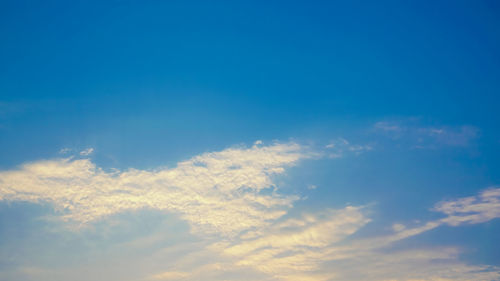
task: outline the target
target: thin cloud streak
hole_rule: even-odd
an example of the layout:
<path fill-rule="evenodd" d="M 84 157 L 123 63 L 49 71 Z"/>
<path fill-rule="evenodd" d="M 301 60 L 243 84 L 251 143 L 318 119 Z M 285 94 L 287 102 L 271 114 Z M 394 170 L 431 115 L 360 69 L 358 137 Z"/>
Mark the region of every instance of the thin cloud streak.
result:
<path fill-rule="evenodd" d="M 338 138 L 331 141 L 325 146 L 325 153 L 328 158 L 341 158 L 345 156 L 350 154 L 359 155 L 365 152 L 372 150 L 373 148 L 372 146 L 367 144 L 363 145 L 357 144 L 353 144 L 344 138 Z"/>
<path fill-rule="evenodd" d="M 407 143 L 411 148 L 420 149 L 427 149 L 445 146 L 452 147 L 468 147 L 473 141 L 479 137 L 480 131 L 477 127 L 466 125 L 453 127 L 447 126 L 427 126 L 419 124 L 416 119 L 410 119 L 408 120 L 400 120 L 382 121 L 376 122 L 373 126 L 373 131 L 383 136 L 388 137 L 394 141 Z"/>

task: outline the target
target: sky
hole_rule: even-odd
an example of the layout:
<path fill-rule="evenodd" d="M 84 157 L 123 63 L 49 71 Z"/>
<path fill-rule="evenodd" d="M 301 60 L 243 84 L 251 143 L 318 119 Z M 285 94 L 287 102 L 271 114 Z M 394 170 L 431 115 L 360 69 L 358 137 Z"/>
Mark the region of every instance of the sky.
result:
<path fill-rule="evenodd" d="M 123 0 L 105 1 L 1 0 L 0 13 L 0 281 L 122 280 L 131 281 L 187 280 L 340 281 L 500 280 L 500 78 L 500 3 L 496 1 L 146 1 Z"/>

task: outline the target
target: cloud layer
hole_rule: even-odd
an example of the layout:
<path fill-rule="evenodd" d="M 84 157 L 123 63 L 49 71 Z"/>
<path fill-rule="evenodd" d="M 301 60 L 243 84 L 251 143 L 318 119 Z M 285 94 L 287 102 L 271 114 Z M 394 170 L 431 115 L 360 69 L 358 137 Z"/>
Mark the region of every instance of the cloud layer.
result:
<path fill-rule="evenodd" d="M 348 205 L 342 208 L 321 210 L 293 215 L 290 211 L 298 197 L 281 193 L 275 183 L 275 177 L 300 161 L 313 155 L 306 148 L 294 143 L 276 143 L 266 146 L 258 142 L 254 146 L 229 148 L 219 152 L 206 153 L 178 163 L 176 167 L 151 170 L 103 170 L 88 159 L 66 158 L 28 163 L 15 170 L 0 172 L 0 200 L 51 204 L 67 222 L 82 227 L 122 212 L 149 209 L 176 214 L 190 225 L 192 233 L 201 239 L 195 244 L 182 244 L 157 249 L 145 263 L 168 260 L 169 266 L 160 265 L 152 272 L 145 273 L 141 280 L 247 280 L 243 276 L 256 280 L 408 280 L 495 280 L 500 278 L 500 269 L 492 266 L 470 265 L 460 261 L 460 250 L 454 247 L 428 248 L 394 247 L 399 242 L 444 225 L 453 227 L 484 222 L 500 217 L 500 188 L 492 187 L 474 196 L 439 202 L 431 210 L 441 213 L 443 217 L 416 225 L 394 224 L 391 231 L 378 236 L 357 236 L 371 220 L 369 207 Z M 28 267 L 12 274 L 24 274 L 38 280 L 67 280 L 73 271 L 64 272 Z M 151 239 L 142 239 L 121 246 L 141 245 Z"/>

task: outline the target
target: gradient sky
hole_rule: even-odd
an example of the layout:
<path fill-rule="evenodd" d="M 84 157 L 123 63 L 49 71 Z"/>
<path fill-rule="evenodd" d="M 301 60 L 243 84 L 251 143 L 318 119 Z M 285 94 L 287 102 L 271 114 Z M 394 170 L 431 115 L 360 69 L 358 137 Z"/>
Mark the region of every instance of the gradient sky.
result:
<path fill-rule="evenodd" d="M 44 1 L 2 0 L 0 10 L 0 281 L 122 280 L 127 281 L 181 280 L 298 280 L 405 280 L 500 280 L 500 1 Z"/>

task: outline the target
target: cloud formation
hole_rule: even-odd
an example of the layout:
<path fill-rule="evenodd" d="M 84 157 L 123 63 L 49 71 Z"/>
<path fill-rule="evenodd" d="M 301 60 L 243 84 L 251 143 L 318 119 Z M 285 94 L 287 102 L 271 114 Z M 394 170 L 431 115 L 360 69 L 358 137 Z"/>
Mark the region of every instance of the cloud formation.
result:
<path fill-rule="evenodd" d="M 204 269 L 209 268 L 213 277 L 205 280 L 224 280 L 223 276 L 231 270 L 239 271 L 250 268 L 267 275 L 268 279 L 260 278 L 260 280 L 387 280 L 409 281 L 422 280 L 450 281 L 455 280 L 477 280 L 488 281 L 500 279 L 500 268 L 492 266 L 467 264 L 459 260 L 461 251 L 456 247 L 408 248 L 395 247 L 396 243 L 431 230 L 443 225 L 458 226 L 454 221 L 458 220 L 462 223 L 479 223 L 499 217 L 498 205 L 500 192 L 500 188 L 490 188 L 475 196 L 437 203 L 433 210 L 443 213 L 444 217 L 438 220 L 425 222 L 418 226 L 411 227 L 399 224 L 394 227 L 392 232 L 379 236 L 363 238 L 355 238 L 355 234 L 371 221 L 367 212 L 367 207 L 348 206 L 338 210 L 331 209 L 315 213 L 307 213 L 300 216 L 278 221 L 271 225 L 256 231 L 245 233 L 236 238 L 209 245 L 205 249 L 211 261 L 217 260 L 214 264 L 206 264 L 179 280 L 195 280 L 205 277 L 207 273 Z M 184 269 L 191 268 L 197 263 L 192 261 Z"/>
<path fill-rule="evenodd" d="M 407 280 L 494 280 L 500 278 L 500 268 L 467 264 L 459 260 L 460 251 L 453 247 L 421 249 L 395 247 L 396 243 L 444 225 L 453 226 L 481 223 L 500 217 L 500 188 L 489 188 L 474 196 L 439 202 L 431 209 L 444 215 L 440 218 L 415 225 L 394 224 L 390 232 L 379 236 L 356 236 L 371 220 L 369 207 L 349 205 L 339 209 L 327 209 L 294 215 L 289 212 L 298 196 L 280 194 L 273 179 L 287 168 L 312 155 L 306 148 L 294 143 L 276 143 L 266 146 L 258 142 L 251 147 L 237 147 L 200 155 L 179 163 L 176 167 L 151 170 L 103 170 L 88 159 L 66 158 L 28 163 L 14 170 L 0 172 L 0 200 L 13 201 L 43 202 L 52 204 L 65 220 L 84 226 L 122 212 L 146 209 L 158 210 L 176 214 L 190 225 L 192 233 L 201 239 L 193 245 L 180 244 L 183 250 L 171 246 L 155 251 L 151 260 L 168 260 L 170 265 L 152 273 L 145 274 L 142 280 L 238 280 L 237 276 L 254 276 L 254 280 Z M 17 274 L 47 276 L 46 280 L 66 280 L 71 273 L 37 270 L 20 270 Z M 147 244 L 150 239 L 131 241 L 127 246 Z"/>
<path fill-rule="evenodd" d="M 305 272 L 310 272 L 316 270 L 325 257 L 321 256 L 320 252 L 326 248 L 354 233 L 371 220 L 363 214 L 362 208 L 349 206 L 340 210 L 328 210 L 315 214 L 306 214 L 299 218 L 293 218 L 277 224 L 259 233 L 257 237 L 244 238 L 235 245 L 230 246 L 224 250 L 224 253 L 237 257 L 237 265 L 247 265 L 279 278 L 288 280 L 293 276 L 303 276 Z M 316 281 L 319 276 L 315 276 Z"/>
<path fill-rule="evenodd" d="M 162 210 L 176 213 L 189 222 L 195 231 L 233 236 L 243 230 L 263 226 L 285 214 L 286 210 L 297 197 L 279 195 L 274 189 L 272 177 L 285 171 L 285 167 L 293 165 L 299 160 L 309 156 L 300 145 L 292 143 L 263 146 L 255 145 L 249 148 L 231 148 L 219 152 L 207 153 L 179 163 L 175 168 L 163 168 L 152 171 L 132 169 L 121 171 L 116 170 L 106 171 L 98 167 L 88 159 L 73 159 L 69 158 L 35 162 L 24 165 L 17 170 L 0 172 L 0 200 L 14 201 L 45 202 L 51 203 L 66 219 L 84 225 L 110 215 L 129 210 L 135 210 L 144 208 Z M 263 195 L 263 189 L 272 189 Z"/>

